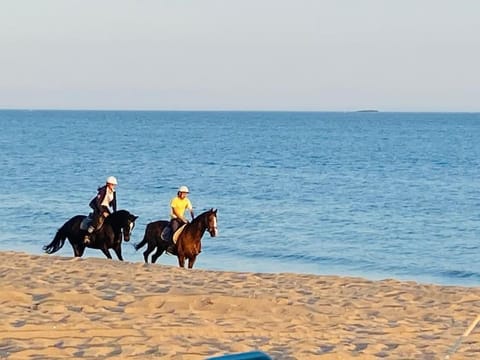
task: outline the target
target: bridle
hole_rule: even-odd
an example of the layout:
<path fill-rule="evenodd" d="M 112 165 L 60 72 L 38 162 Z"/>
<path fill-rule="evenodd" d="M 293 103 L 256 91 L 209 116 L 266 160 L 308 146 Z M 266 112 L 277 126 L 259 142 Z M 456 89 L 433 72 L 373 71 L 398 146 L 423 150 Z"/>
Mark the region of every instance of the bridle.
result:
<path fill-rule="evenodd" d="M 208 231 L 212 237 L 215 237 L 218 233 L 217 220 L 216 213 L 214 212 L 212 212 L 208 217 L 207 221 L 208 223 L 207 227 Z M 210 220 L 210 216 L 213 216 L 213 220 Z M 213 224 L 210 223 L 214 222 L 213 223 Z"/>
<path fill-rule="evenodd" d="M 131 234 L 132 233 L 135 226 L 135 222 L 129 219 L 128 224 L 129 225 L 122 228 L 123 236 L 125 241 L 129 241 Z M 124 230 L 127 229 L 127 231 Z"/>

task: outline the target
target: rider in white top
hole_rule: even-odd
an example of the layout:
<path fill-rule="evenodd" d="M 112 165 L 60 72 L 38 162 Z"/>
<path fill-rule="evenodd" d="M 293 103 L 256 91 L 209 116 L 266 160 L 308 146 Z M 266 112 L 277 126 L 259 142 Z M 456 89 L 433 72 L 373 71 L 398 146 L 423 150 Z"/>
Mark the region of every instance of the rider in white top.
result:
<path fill-rule="evenodd" d="M 106 180 L 106 185 L 103 186 L 97 189 L 97 195 L 91 200 L 89 205 L 93 210 L 93 217 L 92 224 L 88 228 L 84 238 L 84 242 L 87 246 L 91 241 L 90 237 L 94 230 L 99 229 L 102 225 L 104 221 L 111 213 L 110 208 L 115 212 L 117 210 L 117 206 L 115 186 L 118 184 L 117 179 L 113 176 L 109 176 Z"/>

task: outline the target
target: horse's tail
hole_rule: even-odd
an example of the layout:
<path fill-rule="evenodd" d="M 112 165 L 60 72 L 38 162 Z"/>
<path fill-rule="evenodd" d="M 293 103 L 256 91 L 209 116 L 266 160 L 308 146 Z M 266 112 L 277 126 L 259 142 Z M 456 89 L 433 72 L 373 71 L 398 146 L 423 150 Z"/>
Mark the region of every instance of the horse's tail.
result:
<path fill-rule="evenodd" d="M 149 238 L 151 238 L 151 230 L 154 226 L 152 225 L 155 223 L 148 223 L 145 229 L 145 231 L 143 239 L 141 242 L 134 245 L 135 250 L 137 251 L 148 243 Z"/>
<path fill-rule="evenodd" d="M 141 242 L 134 245 L 135 250 L 137 251 L 141 248 L 147 244 L 148 240 L 147 241 L 147 237 L 146 234 Z"/>
<path fill-rule="evenodd" d="M 43 247 L 43 249 L 47 254 L 51 254 L 56 252 L 63 247 L 64 244 L 67 236 L 67 228 L 65 223 L 57 232 L 54 238 L 51 243 Z"/>

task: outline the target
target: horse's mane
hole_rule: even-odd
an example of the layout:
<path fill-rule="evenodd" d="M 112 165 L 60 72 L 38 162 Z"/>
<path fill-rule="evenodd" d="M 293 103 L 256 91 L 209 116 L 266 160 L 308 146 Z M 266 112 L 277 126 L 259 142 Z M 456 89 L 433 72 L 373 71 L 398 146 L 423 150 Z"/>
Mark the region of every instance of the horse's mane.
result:
<path fill-rule="evenodd" d="M 126 210 L 119 210 L 115 212 L 114 212 L 105 219 L 105 223 L 113 224 L 114 222 L 118 222 L 117 223 L 128 219 L 128 217 L 130 214 L 130 212 Z"/>
<path fill-rule="evenodd" d="M 213 208 L 211 208 L 211 209 L 204 212 L 199 215 L 192 220 L 191 224 L 195 224 L 197 222 L 203 221 L 203 218 L 210 214 L 211 213 L 215 212 Z"/>
<path fill-rule="evenodd" d="M 129 214 L 130 216 L 130 212 L 126 210 L 119 210 L 111 214 L 114 215 L 117 217 L 128 217 Z"/>

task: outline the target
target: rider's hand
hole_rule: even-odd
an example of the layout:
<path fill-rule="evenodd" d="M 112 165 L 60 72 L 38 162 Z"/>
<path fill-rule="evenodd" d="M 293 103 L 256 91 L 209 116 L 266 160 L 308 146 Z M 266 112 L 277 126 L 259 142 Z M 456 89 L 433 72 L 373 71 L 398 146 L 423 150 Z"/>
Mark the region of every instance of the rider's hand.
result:
<path fill-rule="evenodd" d="M 107 212 L 103 212 L 103 217 L 108 217 L 109 215 L 109 213 Z"/>

